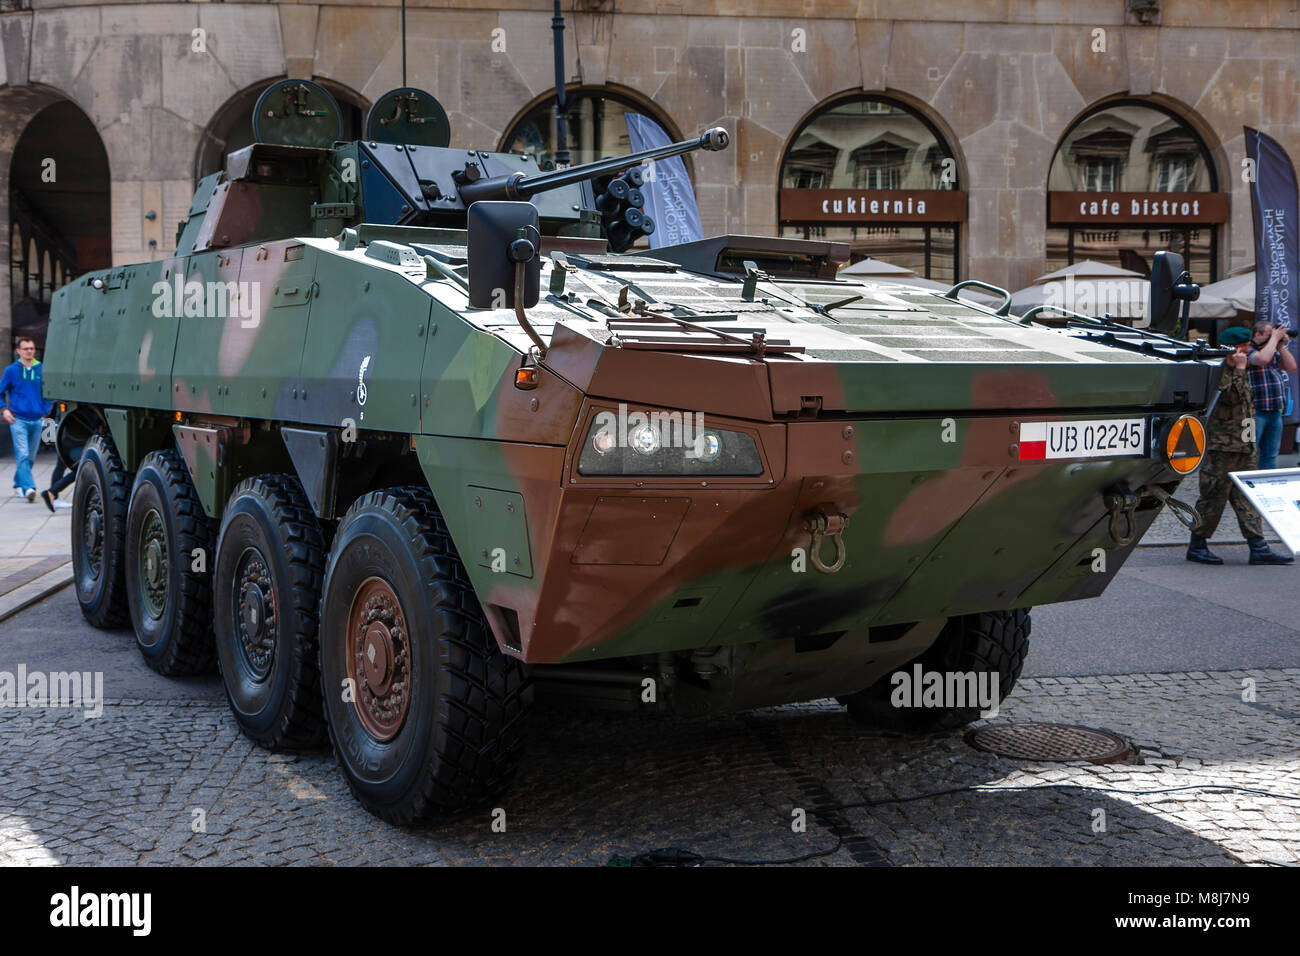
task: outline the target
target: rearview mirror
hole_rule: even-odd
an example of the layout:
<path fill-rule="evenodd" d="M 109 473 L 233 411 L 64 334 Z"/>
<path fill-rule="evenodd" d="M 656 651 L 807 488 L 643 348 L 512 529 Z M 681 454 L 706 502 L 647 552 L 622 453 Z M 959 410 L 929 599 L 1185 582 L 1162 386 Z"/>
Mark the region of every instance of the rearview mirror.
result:
<path fill-rule="evenodd" d="M 1180 339 L 1186 331 L 1185 320 L 1188 306 L 1183 306 L 1183 316 L 1179 314 L 1179 305 L 1199 299 L 1200 287 L 1191 281 L 1190 275 L 1184 268 L 1184 260 L 1180 254 L 1160 250 L 1154 254 L 1150 277 L 1149 306 L 1149 326 L 1154 331 Z"/>
<path fill-rule="evenodd" d="M 541 263 L 537 208 L 530 202 L 480 201 L 470 204 L 467 215 L 469 301 L 472 308 L 514 308 L 516 304 L 516 266 L 521 263 L 524 270 L 523 307 L 528 308 L 536 305 L 539 299 Z"/>

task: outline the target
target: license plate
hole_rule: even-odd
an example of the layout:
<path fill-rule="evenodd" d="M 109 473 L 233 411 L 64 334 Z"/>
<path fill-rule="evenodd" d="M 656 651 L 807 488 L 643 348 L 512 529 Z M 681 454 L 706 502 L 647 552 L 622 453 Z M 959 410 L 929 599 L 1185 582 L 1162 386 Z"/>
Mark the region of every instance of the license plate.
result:
<path fill-rule="evenodd" d="M 1036 422 L 1023 423 L 1020 429 L 1019 456 L 1020 460 L 1037 460 L 1142 456 L 1146 454 L 1146 419 Z"/>

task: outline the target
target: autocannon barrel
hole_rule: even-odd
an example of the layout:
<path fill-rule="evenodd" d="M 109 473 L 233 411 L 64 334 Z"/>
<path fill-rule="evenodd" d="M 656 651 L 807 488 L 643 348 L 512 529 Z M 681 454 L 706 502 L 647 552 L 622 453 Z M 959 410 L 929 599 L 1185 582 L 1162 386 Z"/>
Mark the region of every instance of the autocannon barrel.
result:
<path fill-rule="evenodd" d="M 652 160 L 663 159 L 699 149 L 714 151 L 725 149 L 729 143 L 729 134 L 723 127 L 716 127 L 708 130 L 699 137 L 620 156 L 611 157 L 584 164 L 529 176 L 521 172 L 463 183 L 459 187 L 460 197 L 466 205 L 479 200 L 526 200 L 537 193 L 562 187 L 628 168 Z"/>

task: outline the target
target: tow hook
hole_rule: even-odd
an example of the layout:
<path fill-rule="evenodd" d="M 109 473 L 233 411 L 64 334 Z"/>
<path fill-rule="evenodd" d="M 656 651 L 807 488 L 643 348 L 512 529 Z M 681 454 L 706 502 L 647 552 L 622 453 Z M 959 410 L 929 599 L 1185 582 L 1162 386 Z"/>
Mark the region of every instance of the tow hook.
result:
<path fill-rule="evenodd" d="M 1119 546 L 1126 546 L 1132 543 L 1136 534 L 1136 523 L 1134 513 L 1140 501 L 1139 496 L 1130 491 L 1127 487 L 1121 487 L 1104 495 L 1103 502 L 1110 514 L 1108 531 L 1112 540 Z M 1124 530 L 1120 532 L 1121 524 Z"/>
<path fill-rule="evenodd" d="M 812 541 L 809 554 L 813 568 L 824 574 L 834 574 L 843 568 L 847 557 L 847 549 L 841 534 L 849 525 L 849 518 L 841 513 L 830 515 L 820 511 L 805 520 L 805 529 L 812 533 Z M 821 553 L 822 543 L 827 537 L 835 543 L 835 560 L 829 565 L 822 560 Z"/>
<path fill-rule="evenodd" d="M 1136 535 L 1135 510 L 1145 498 L 1153 498 L 1168 506 L 1175 517 L 1189 529 L 1193 528 L 1198 520 L 1198 514 L 1192 506 L 1174 497 L 1157 485 L 1145 485 L 1133 493 L 1123 485 L 1104 495 L 1103 502 L 1110 514 L 1109 529 L 1110 537 L 1121 547 L 1132 543 Z"/>

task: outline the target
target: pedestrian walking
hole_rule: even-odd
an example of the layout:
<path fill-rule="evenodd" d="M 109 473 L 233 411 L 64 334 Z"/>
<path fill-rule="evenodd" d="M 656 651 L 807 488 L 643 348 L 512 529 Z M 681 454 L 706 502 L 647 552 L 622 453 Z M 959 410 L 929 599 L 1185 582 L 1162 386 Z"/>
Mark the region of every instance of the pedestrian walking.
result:
<path fill-rule="evenodd" d="M 36 500 L 36 483 L 32 471 L 40 443 L 43 418 L 49 414 L 51 404 L 42 398 L 42 364 L 35 359 L 35 342 L 32 338 L 23 337 L 18 340 L 18 360 L 7 367 L 0 378 L 0 399 L 4 404 L 2 415 L 5 422 L 9 425 L 17 464 L 14 480 L 15 493 L 24 496 L 32 503 Z"/>
<path fill-rule="evenodd" d="M 1298 362 L 1288 347 L 1289 337 L 1284 327 L 1275 327 L 1265 320 L 1255 325 L 1248 354 L 1250 383 L 1253 393 L 1260 469 L 1276 469 L 1276 461 L 1281 442 L 1283 422 L 1289 391 L 1288 374 L 1296 374 Z"/>
<path fill-rule="evenodd" d="M 57 457 L 55 467 L 52 473 L 50 487 L 40 493 L 41 498 L 51 512 L 62 509 L 68 509 L 72 507 L 71 503 L 57 500 L 59 493 L 76 480 L 77 463 L 82 449 L 78 447 L 71 468 L 66 468 L 61 457 Z"/>
<path fill-rule="evenodd" d="M 1224 560 L 1209 550 L 1208 542 L 1216 530 L 1226 504 L 1232 504 L 1240 529 L 1250 548 L 1249 564 L 1254 565 L 1292 564 L 1294 558 L 1271 551 L 1264 537 L 1262 518 L 1230 478 L 1230 472 L 1257 470 L 1258 451 L 1253 394 L 1248 369 L 1252 334 L 1246 327 L 1233 327 L 1220 336 L 1220 344 L 1236 347 L 1237 351 L 1227 357 L 1220 382 L 1218 399 L 1207 425 L 1207 448 L 1199 473 L 1199 497 L 1195 507 L 1198 514 L 1186 555 L 1188 561 L 1221 566 Z"/>

